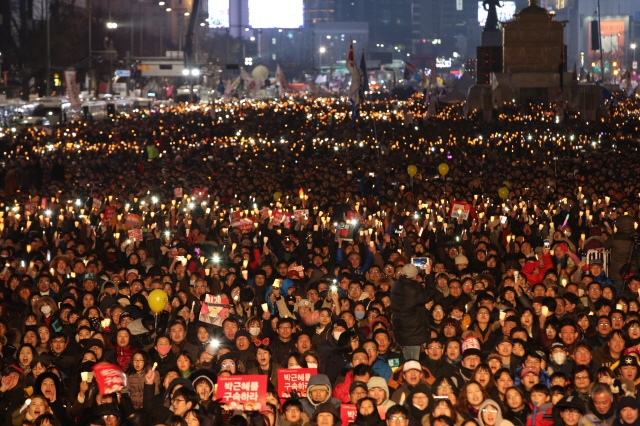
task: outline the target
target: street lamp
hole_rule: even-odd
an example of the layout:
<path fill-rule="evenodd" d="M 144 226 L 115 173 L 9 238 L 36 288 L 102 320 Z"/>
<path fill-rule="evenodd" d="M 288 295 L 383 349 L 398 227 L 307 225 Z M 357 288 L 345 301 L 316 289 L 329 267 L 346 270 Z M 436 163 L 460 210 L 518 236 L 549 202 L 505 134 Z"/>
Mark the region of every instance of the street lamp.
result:
<path fill-rule="evenodd" d="M 106 26 L 107 26 L 108 29 L 116 29 L 118 26 L 118 24 L 114 22 L 107 22 Z"/>

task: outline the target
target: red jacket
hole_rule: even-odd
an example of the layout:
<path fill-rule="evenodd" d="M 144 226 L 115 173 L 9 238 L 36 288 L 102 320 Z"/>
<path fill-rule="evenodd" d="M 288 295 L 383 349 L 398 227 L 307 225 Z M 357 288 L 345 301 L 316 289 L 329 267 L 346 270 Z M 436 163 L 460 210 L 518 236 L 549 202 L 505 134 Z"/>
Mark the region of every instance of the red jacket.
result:
<path fill-rule="evenodd" d="M 534 409 L 533 404 L 529 404 L 530 408 L 530 413 L 527 417 L 527 426 L 553 426 L 554 422 L 552 413 L 553 407 L 553 403 L 547 402 L 549 403 L 542 404 L 535 412 L 535 417 L 534 414 Z"/>
<path fill-rule="evenodd" d="M 532 287 L 538 283 L 542 283 L 545 276 L 545 272 L 550 269 L 553 269 L 553 262 L 551 256 L 548 254 L 543 254 L 542 259 L 543 265 L 541 266 L 539 260 L 531 261 L 527 260 L 522 268 L 521 272 L 526 276 L 527 280 Z M 538 271 L 536 274 L 535 269 L 539 267 Z"/>
<path fill-rule="evenodd" d="M 352 382 L 353 384 L 354 378 L 353 371 L 350 371 L 346 374 L 344 382 L 341 383 L 335 386 L 332 393 L 332 397 L 339 399 L 346 404 L 350 403 L 350 389 Z"/>

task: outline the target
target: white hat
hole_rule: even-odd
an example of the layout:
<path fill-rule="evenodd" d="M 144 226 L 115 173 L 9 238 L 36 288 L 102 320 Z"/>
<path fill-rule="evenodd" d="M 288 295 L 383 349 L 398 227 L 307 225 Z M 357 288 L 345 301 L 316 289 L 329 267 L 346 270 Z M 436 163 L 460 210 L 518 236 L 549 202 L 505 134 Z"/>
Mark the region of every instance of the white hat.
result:
<path fill-rule="evenodd" d="M 401 271 L 401 274 L 405 277 L 410 279 L 413 278 L 418 275 L 419 271 L 419 270 L 415 265 L 411 264 L 408 264 L 404 265 Z"/>

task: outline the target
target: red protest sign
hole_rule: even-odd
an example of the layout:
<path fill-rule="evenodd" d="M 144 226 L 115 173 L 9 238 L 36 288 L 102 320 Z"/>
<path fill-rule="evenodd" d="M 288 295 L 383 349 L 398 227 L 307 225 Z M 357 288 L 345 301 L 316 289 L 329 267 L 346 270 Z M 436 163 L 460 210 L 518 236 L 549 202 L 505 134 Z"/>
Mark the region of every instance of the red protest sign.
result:
<path fill-rule="evenodd" d="M 103 218 L 103 222 L 108 223 L 112 221 L 115 216 L 115 207 L 109 206 L 110 207 L 106 207 L 104 213 Z"/>
<path fill-rule="evenodd" d="M 454 201 L 451 208 L 450 216 L 453 218 L 462 218 L 463 220 L 467 220 L 471 211 L 472 205 L 465 202 Z"/>
<path fill-rule="evenodd" d="M 298 274 L 299 278 L 304 278 L 304 267 L 302 266 L 292 265 L 288 267 L 288 272 L 295 272 Z"/>
<path fill-rule="evenodd" d="M 239 228 L 243 234 L 248 233 L 250 233 L 254 228 L 254 221 L 248 218 L 242 218 L 237 224 L 232 226 Z"/>
<path fill-rule="evenodd" d="M 294 210 L 293 216 L 294 218 L 294 220 L 299 221 L 304 219 L 309 216 L 309 210 L 307 209 L 297 209 L 299 210 Z"/>
<path fill-rule="evenodd" d="M 242 212 L 240 211 L 234 211 L 230 213 L 230 225 L 233 227 L 238 227 L 242 218 Z"/>
<path fill-rule="evenodd" d="M 343 425 L 347 425 L 355 422 L 357 414 L 357 409 L 355 404 L 341 404 L 340 411 L 340 416 Z"/>
<path fill-rule="evenodd" d="M 98 386 L 100 395 L 105 395 L 120 391 L 125 385 L 125 375 L 121 368 L 117 365 L 104 362 L 101 362 L 94 365 L 92 369 L 94 372 L 94 378 L 96 379 Z"/>
<path fill-rule="evenodd" d="M 262 219 L 268 219 L 269 217 L 269 209 L 265 207 L 260 210 L 260 215 Z"/>
<path fill-rule="evenodd" d="M 45 197 L 43 197 L 41 201 L 41 209 L 46 209 L 47 203 L 47 198 Z"/>
<path fill-rule="evenodd" d="M 224 376 L 218 377 L 217 388 L 215 398 L 220 400 L 230 408 L 246 411 L 257 411 L 266 407 L 267 375 L 235 375 L 233 376 Z"/>
<path fill-rule="evenodd" d="M 37 208 L 37 204 L 34 202 L 26 202 L 24 205 L 24 211 L 26 215 L 32 215 L 36 213 Z"/>
<path fill-rule="evenodd" d="M 132 240 L 133 241 L 142 241 L 143 239 L 143 234 L 141 229 L 131 229 L 133 230 L 128 230 L 128 239 Z"/>
<path fill-rule="evenodd" d="M 293 391 L 297 392 L 300 398 L 306 398 L 307 385 L 310 377 L 317 374 L 317 368 L 280 368 L 278 371 L 278 386 L 277 390 L 278 394 L 281 399 L 287 399 L 291 397 L 291 392 Z"/>
<path fill-rule="evenodd" d="M 128 226 L 135 228 L 139 228 L 141 224 L 142 220 L 140 216 L 136 214 L 130 213 L 126 215 L 125 221 L 125 225 Z"/>
<path fill-rule="evenodd" d="M 204 188 L 195 187 L 194 189 L 193 187 L 193 194 L 194 198 L 203 198 L 207 196 L 208 194 L 208 189 Z"/>

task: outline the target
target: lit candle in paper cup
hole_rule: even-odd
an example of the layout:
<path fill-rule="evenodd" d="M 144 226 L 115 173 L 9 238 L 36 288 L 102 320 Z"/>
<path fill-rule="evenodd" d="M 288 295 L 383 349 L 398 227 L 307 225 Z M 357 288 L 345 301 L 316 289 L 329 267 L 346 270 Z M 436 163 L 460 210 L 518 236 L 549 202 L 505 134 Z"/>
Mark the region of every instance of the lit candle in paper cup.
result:
<path fill-rule="evenodd" d="M 263 311 L 263 312 L 267 312 L 268 310 L 268 305 L 267 303 L 263 303 L 261 306 L 261 307 Z"/>
<path fill-rule="evenodd" d="M 549 312 L 549 308 L 546 306 L 542 306 L 541 310 L 541 314 L 546 317 L 547 315 L 548 317 Z"/>
<path fill-rule="evenodd" d="M 88 374 L 90 373 L 86 372 L 81 372 L 81 378 L 83 382 L 87 382 L 88 380 Z"/>

